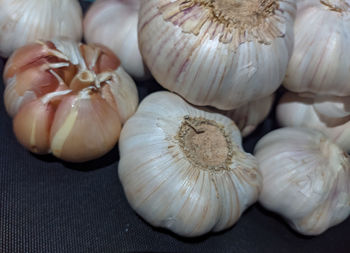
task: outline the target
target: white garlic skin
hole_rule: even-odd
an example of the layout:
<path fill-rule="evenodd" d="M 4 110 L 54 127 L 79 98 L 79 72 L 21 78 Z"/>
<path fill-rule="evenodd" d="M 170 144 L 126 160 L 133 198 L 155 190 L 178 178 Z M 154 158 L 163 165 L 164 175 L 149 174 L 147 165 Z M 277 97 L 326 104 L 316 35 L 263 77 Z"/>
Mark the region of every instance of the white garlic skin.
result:
<path fill-rule="evenodd" d="M 294 27 L 294 35 L 295 39 L 293 53 L 288 66 L 286 77 L 283 83 L 288 90 L 299 93 L 314 93 L 320 95 L 349 96 L 350 92 L 349 80 L 350 78 L 350 59 L 347 54 L 350 50 L 350 0 L 326 0 L 322 2 L 335 6 L 333 7 L 344 9 L 334 11 L 329 7 L 319 1 L 305 1 L 298 4 L 298 9 Z"/>
<path fill-rule="evenodd" d="M 250 135 L 257 127 L 268 115 L 271 110 L 274 100 L 274 94 L 251 102 L 238 108 L 234 110 L 228 111 L 220 111 L 220 113 L 228 117 L 234 121 L 240 130 L 243 137 Z"/>
<path fill-rule="evenodd" d="M 233 35 L 232 43 L 220 43 L 220 30 L 224 27 L 207 20 L 200 30 L 197 36 L 190 32 L 183 32 L 181 27 L 165 20 L 157 5 L 170 5 L 177 1 L 165 0 L 149 0 L 141 2 L 140 16 L 138 28 L 139 34 L 139 46 L 145 62 L 155 79 L 165 88 L 179 94 L 192 104 L 201 106 L 208 105 L 223 110 L 232 110 L 254 100 L 265 97 L 273 93 L 281 85 L 292 52 L 293 42 L 293 22 L 296 9 L 296 3 L 290 0 L 278 1 L 279 7 L 284 12 L 276 11 L 277 18 L 283 22 L 276 25 L 276 29 L 283 33 L 283 37 L 277 37 L 268 44 L 259 43 L 255 40 L 238 44 L 239 36 Z M 197 14 L 193 14 L 191 18 L 196 19 Z M 181 23 L 181 19 L 175 22 Z M 234 33 L 239 31 L 233 30 Z"/>
<path fill-rule="evenodd" d="M 77 42 L 81 40 L 82 36 L 82 10 L 80 4 L 77 0 L 19 0 L 0 0 L 0 55 L 7 58 L 13 51 L 29 43 L 40 39 L 43 40 L 50 40 L 56 37 L 65 37 Z"/>
<path fill-rule="evenodd" d="M 317 235 L 322 233 L 329 228 L 338 224 L 346 219 L 350 213 L 350 167 L 349 156 L 335 144 L 328 140 L 327 137 L 320 132 L 305 128 L 283 128 L 271 132 L 265 136 L 257 143 L 254 153 L 259 163 L 259 168 L 263 176 L 263 188 L 258 201 L 266 208 L 283 216 L 294 230 L 305 235 Z"/>
<path fill-rule="evenodd" d="M 89 43 L 100 43 L 110 48 L 120 59 L 123 67 L 129 74 L 138 79 L 144 79 L 149 77 L 149 73 L 143 62 L 143 60 L 138 45 L 137 27 L 138 21 L 138 12 L 140 5 L 140 0 L 105 0 L 94 2 L 88 11 L 84 19 L 84 38 Z"/>
<path fill-rule="evenodd" d="M 122 130 L 119 142 L 120 158 L 118 173 L 127 198 L 133 209 L 148 222 L 154 226 L 166 228 L 182 236 L 192 237 L 201 235 L 210 231 L 219 231 L 231 227 L 239 218 L 244 210 L 256 201 L 261 187 L 261 176 L 257 168 L 256 159 L 250 154 L 244 152 L 241 143 L 241 137 L 238 129 L 230 119 L 219 114 L 211 113 L 196 109 L 188 104 L 177 95 L 164 91 L 151 94 L 142 101 L 135 115 L 128 120 Z M 200 169 L 192 164 L 179 145 L 179 141 L 176 137 L 182 122 L 187 115 L 191 117 L 202 117 L 215 121 L 222 126 L 227 136 L 231 141 L 235 151 L 229 166 L 230 169 L 216 171 Z"/>
<path fill-rule="evenodd" d="M 346 152 L 350 152 L 350 118 L 346 117 L 340 119 L 328 117 L 319 113 L 315 109 L 315 100 L 312 98 L 302 97 L 295 93 L 287 92 L 281 98 L 276 108 L 276 117 L 279 124 L 284 127 L 306 127 L 318 130 L 325 134 L 334 142 L 344 149 Z M 328 102 L 329 105 L 334 103 Z"/>

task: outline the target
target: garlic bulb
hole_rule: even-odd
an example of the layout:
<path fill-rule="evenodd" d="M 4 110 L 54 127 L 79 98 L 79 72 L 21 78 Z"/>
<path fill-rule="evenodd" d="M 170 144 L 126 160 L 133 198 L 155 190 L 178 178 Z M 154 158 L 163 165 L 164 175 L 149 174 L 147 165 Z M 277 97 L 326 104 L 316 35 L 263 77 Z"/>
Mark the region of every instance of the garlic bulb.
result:
<path fill-rule="evenodd" d="M 29 0 L 0 0 L 0 55 L 7 58 L 14 50 L 23 46 L 28 43 L 33 42 L 39 39 L 45 40 L 49 40 L 60 36 L 69 38 L 76 41 L 80 41 L 82 36 L 82 10 L 78 0 Z"/>
<path fill-rule="evenodd" d="M 86 45 L 66 40 L 54 40 L 46 42 L 39 41 L 25 46 L 15 51 L 6 64 L 4 72 L 4 79 L 6 86 L 4 95 L 5 105 L 8 112 L 14 119 L 13 124 L 14 132 L 19 142 L 32 152 L 43 154 L 52 152 L 56 156 L 66 161 L 79 162 L 90 160 L 101 156 L 113 148 L 119 137 L 121 126 L 136 110 L 138 99 L 136 87 L 133 81 L 120 66 L 119 59 L 108 49 L 100 45 Z"/>
<path fill-rule="evenodd" d="M 237 108 L 249 102 L 272 94 L 280 85 L 283 80 L 293 45 L 293 22 L 296 9 L 294 0 L 252 0 L 248 1 L 234 0 L 148 0 L 141 2 L 140 17 L 138 29 L 140 49 L 146 63 L 156 80 L 164 87 L 179 94 L 191 103 L 197 105 L 209 105 L 224 110 L 229 110 Z"/>
<path fill-rule="evenodd" d="M 263 176 L 263 188 L 258 201 L 266 208 L 283 216 L 293 228 L 300 233 L 307 235 L 316 235 L 320 234 L 329 228 L 340 223 L 348 217 L 350 213 L 350 163 L 349 156 L 341 149 L 320 132 L 305 128 L 286 128 L 273 131 L 262 138 L 257 144 L 254 152 L 259 163 L 259 167 Z"/>
<path fill-rule="evenodd" d="M 271 110 L 273 104 L 274 98 L 274 94 L 270 94 L 272 95 L 254 101 L 249 103 L 234 110 L 228 111 L 216 111 L 232 119 L 236 124 L 240 130 L 243 137 L 245 137 L 252 133 L 256 128 L 268 115 Z"/>
<path fill-rule="evenodd" d="M 283 95 L 278 104 L 276 110 L 276 116 L 280 125 L 284 127 L 306 127 L 319 130 L 325 134 L 334 142 L 348 152 L 350 152 L 350 117 L 340 118 L 334 118 L 328 117 L 324 114 L 319 114 L 315 108 L 315 99 L 311 98 L 301 97 L 294 93 L 287 92 L 287 93 Z M 337 102 L 334 106 L 334 103 L 328 102 L 326 103 L 339 109 Z M 324 107 L 324 112 L 327 110 Z"/>
<path fill-rule="evenodd" d="M 106 0 L 102 1 L 98 1 L 92 4 L 84 19 L 84 36 L 86 41 L 89 42 L 100 43 L 109 47 L 120 58 L 122 65 L 129 74 L 138 79 L 143 79 L 149 76 L 140 53 L 138 45 L 137 27 L 138 19 L 138 12 L 140 5 L 140 0 Z"/>
<path fill-rule="evenodd" d="M 239 218 L 244 210 L 257 200 L 261 186 L 261 177 L 257 167 L 256 159 L 251 155 L 243 151 L 240 133 L 234 123 L 228 118 L 219 114 L 206 112 L 195 108 L 188 104 L 177 95 L 165 91 L 154 93 L 145 98 L 140 105 L 136 113 L 126 123 L 122 130 L 119 145 L 120 154 L 119 171 L 119 176 L 129 203 L 136 212 L 152 225 L 166 228 L 182 236 L 197 236 L 210 231 L 219 231 L 231 227 Z"/>
<path fill-rule="evenodd" d="M 313 93 L 321 95 L 350 96 L 350 87 L 348 84 L 350 77 L 350 59 L 346 53 L 350 51 L 350 0 L 323 0 L 321 1 L 312 1 L 308 4 L 302 4 L 298 9 L 297 15 L 294 27 L 295 44 L 292 56 L 288 66 L 286 78 L 284 82 L 284 86 L 291 91 L 301 93 Z"/>

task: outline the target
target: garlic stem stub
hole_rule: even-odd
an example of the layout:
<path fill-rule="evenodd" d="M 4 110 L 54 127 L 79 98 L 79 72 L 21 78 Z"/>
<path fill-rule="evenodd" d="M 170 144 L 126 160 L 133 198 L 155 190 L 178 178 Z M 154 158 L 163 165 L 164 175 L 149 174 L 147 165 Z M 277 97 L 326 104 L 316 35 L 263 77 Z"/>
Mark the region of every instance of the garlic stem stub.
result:
<path fill-rule="evenodd" d="M 138 103 L 138 93 L 134 82 L 122 68 L 119 59 L 108 49 L 102 45 L 92 44 L 87 45 L 67 40 L 53 40 L 44 42 L 40 41 L 25 46 L 15 51 L 7 62 L 4 72 L 4 79 L 6 86 L 4 94 L 5 106 L 9 115 L 13 117 L 13 128 L 18 141 L 25 147 L 34 153 L 43 154 L 50 153 L 66 161 L 75 162 L 82 162 L 100 157 L 113 148 L 119 138 L 121 126 L 136 110 Z"/>
<path fill-rule="evenodd" d="M 284 217 L 294 230 L 302 234 L 307 235 L 319 235 L 329 228 L 338 224 L 345 220 L 350 215 L 350 162 L 348 154 L 328 139 L 325 135 L 318 131 L 305 128 L 284 128 L 270 132 L 257 143 L 254 153 L 259 163 L 259 167 L 263 177 L 263 188 L 259 200 L 262 205 L 269 210 L 277 213 Z"/>
<path fill-rule="evenodd" d="M 315 98 L 307 97 L 302 97 L 296 93 L 286 92 L 281 98 L 276 108 L 276 118 L 281 127 L 306 127 L 318 130 L 327 135 L 332 141 L 336 143 L 347 152 L 350 152 L 350 116 L 337 118 L 327 116 L 330 115 L 334 115 L 335 108 L 341 111 L 339 105 L 339 100 L 327 101 L 323 100 L 323 113 L 328 112 L 328 114 L 319 113 L 317 109 L 317 103 L 315 102 Z M 331 105 L 331 109 L 327 109 L 327 105 Z M 347 112 L 344 112 L 337 115 L 343 115 Z"/>
<path fill-rule="evenodd" d="M 139 34 L 139 45 L 146 64 L 155 78 L 163 87 L 180 95 L 192 104 L 201 106 L 208 105 L 224 110 L 230 110 L 235 109 L 254 100 L 265 97 L 273 93 L 280 85 L 283 80 L 293 45 L 293 23 L 296 10 L 295 0 L 251 0 L 247 1 L 233 0 L 148 0 L 141 2 L 138 28 Z"/>
<path fill-rule="evenodd" d="M 89 43 L 99 43 L 108 47 L 120 58 L 123 68 L 132 76 L 138 79 L 144 79 L 149 77 L 149 72 L 145 66 L 138 46 L 137 23 L 138 25 L 138 13 L 140 6 L 140 0 L 101 0 L 92 4 L 84 18 L 84 38 Z"/>
<path fill-rule="evenodd" d="M 82 10 L 79 1 L 75 0 L 17 0 L 0 0 L 0 56 L 7 57 L 15 50 L 29 43 L 34 42 L 39 39 L 44 40 L 50 40 L 57 37 L 65 37 L 77 42 L 81 40 L 82 36 Z"/>
<path fill-rule="evenodd" d="M 288 90 L 298 93 L 312 93 L 320 95 L 350 96 L 350 88 L 349 84 L 350 76 L 350 59 L 347 54 L 350 50 L 350 0 L 322 0 L 320 1 L 297 1 L 298 9 L 294 27 L 294 32 L 295 42 L 292 56 L 288 66 L 286 77 L 283 83 Z"/>
<path fill-rule="evenodd" d="M 166 228 L 182 236 L 192 237 L 201 235 L 210 231 L 220 231 L 230 227 L 237 222 L 243 211 L 257 200 L 261 187 L 262 178 L 257 168 L 256 159 L 250 154 L 244 152 L 241 143 L 241 138 L 238 128 L 230 119 L 222 115 L 198 110 L 187 103 L 177 95 L 163 91 L 151 94 L 142 101 L 135 115 L 128 120 L 122 130 L 119 143 L 120 159 L 118 172 L 125 194 L 131 206 L 136 212 L 153 226 Z"/>

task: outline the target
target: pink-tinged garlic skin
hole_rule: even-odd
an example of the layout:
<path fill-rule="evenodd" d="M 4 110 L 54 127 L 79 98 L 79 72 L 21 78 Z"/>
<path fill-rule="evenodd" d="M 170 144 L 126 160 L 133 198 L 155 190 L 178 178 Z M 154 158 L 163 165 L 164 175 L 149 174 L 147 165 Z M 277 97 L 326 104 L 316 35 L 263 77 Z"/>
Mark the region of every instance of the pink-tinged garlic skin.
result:
<path fill-rule="evenodd" d="M 288 66 L 286 77 L 283 83 L 288 90 L 298 93 L 313 93 L 319 95 L 350 96 L 350 90 L 349 82 L 350 76 L 350 59 L 347 54 L 350 50 L 350 0 L 325 0 L 323 1 L 298 1 L 298 10 L 294 27 L 294 32 L 295 42 L 292 56 Z"/>
<path fill-rule="evenodd" d="M 122 68 L 119 59 L 107 48 L 101 45 L 93 44 L 86 45 L 66 40 L 54 40 L 45 42 L 39 41 L 21 48 L 12 55 L 5 66 L 4 79 L 6 85 L 5 92 L 5 105 L 8 112 L 14 119 L 14 132 L 19 142 L 32 152 L 40 154 L 51 153 L 64 160 L 72 162 L 81 162 L 98 158 L 111 150 L 118 140 L 122 125 L 136 110 L 138 103 L 138 93 L 134 82 Z"/>
<path fill-rule="evenodd" d="M 317 110 L 317 105 L 314 98 L 306 97 L 302 97 L 295 93 L 288 92 L 282 96 L 276 108 L 276 116 L 279 124 L 284 127 L 306 127 L 319 130 L 328 136 L 332 141 L 336 143 L 347 152 L 350 152 L 350 118 L 349 116 L 338 118 L 334 118 L 321 114 Z M 328 104 L 337 108 L 338 109 L 337 105 L 330 101 Z"/>
<path fill-rule="evenodd" d="M 0 56 L 7 57 L 15 50 L 27 44 L 40 39 L 43 40 L 49 40 L 60 36 L 68 38 L 78 42 L 82 37 L 82 10 L 78 0 L 29 0 L 0 0 Z"/>
<path fill-rule="evenodd" d="M 138 21 L 138 13 L 140 5 L 140 0 L 104 0 L 100 1 L 97 1 L 92 4 L 84 18 L 83 27 L 85 40 L 89 43 L 99 43 L 108 47 L 120 58 L 123 68 L 132 76 L 138 79 L 145 79 L 149 77 L 149 73 L 143 62 L 143 60 L 138 45 L 137 27 Z"/>
<path fill-rule="evenodd" d="M 271 1 L 273 6 L 278 6 L 273 12 L 274 14 L 263 20 L 259 20 L 260 24 L 250 29 L 226 27 L 224 21 L 216 22 L 214 17 L 207 18 L 209 12 L 201 0 L 202 4 L 196 3 L 189 7 L 186 5 L 197 1 L 146 0 L 141 2 L 138 28 L 140 49 L 146 64 L 155 78 L 163 87 L 179 94 L 192 104 L 201 106 L 208 105 L 224 110 L 229 110 L 237 108 L 249 102 L 272 94 L 280 85 L 284 77 L 288 62 L 292 52 L 293 42 L 293 22 L 296 10 L 295 1 Z M 233 3 L 218 0 L 214 3 L 231 5 L 231 9 Z M 261 1 L 257 0 L 252 4 L 263 5 Z M 241 21 L 243 27 L 245 21 Z"/>

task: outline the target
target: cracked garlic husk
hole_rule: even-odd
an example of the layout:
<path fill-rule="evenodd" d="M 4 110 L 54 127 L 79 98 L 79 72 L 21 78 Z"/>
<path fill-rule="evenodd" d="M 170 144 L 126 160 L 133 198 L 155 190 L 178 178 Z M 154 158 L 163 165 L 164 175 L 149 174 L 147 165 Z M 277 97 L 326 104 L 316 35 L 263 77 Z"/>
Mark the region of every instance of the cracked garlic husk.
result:
<path fill-rule="evenodd" d="M 262 179 L 257 167 L 256 159 L 250 154 L 243 151 L 240 133 L 235 124 L 228 118 L 220 114 L 206 112 L 192 107 L 177 95 L 164 91 L 151 94 L 142 101 L 137 111 L 126 123 L 122 130 L 119 143 L 120 159 L 118 173 L 127 198 L 133 209 L 142 217 L 154 226 L 166 228 L 182 236 L 198 236 L 211 231 L 220 231 L 230 227 L 235 224 L 245 209 L 256 201 L 261 188 Z"/>
<path fill-rule="evenodd" d="M 284 127 L 306 127 L 319 130 L 328 136 L 332 141 L 336 143 L 347 152 L 350 152 L 350 117 L 346 116 L 347 112 L 346 108 L 342 102 L 345 102 L 341 97 L 333 100 L 324 100 L 321 102 L 318 98 L 302 97 L 295 93 L 287 92 L 281 98 L 276 108 L 276 117 L 279 124 Z M 338 118 L 334 117 L 336 116 L 341 116 Z M 322 108 L 317 107 L 321 105 Z M 315 99 L 318 103 L 316 104 Z"/>
<path fill-rule="evenodd" d="M 145 66 L 138 46 L 137 26 L 138 20 L 138 13 L 140 6 L 140 0 L 100 0 L 92 4 L 84 18 L 84 38 L 89 43 L 100 43 L 108 47 L 120 58 L 122 66 L 129 74 L 138 79 L 145 79 L 149 77 L 149 72 Z"/>
<path fill-rule="evenodd" d="M 155 79 L 165 88 L 179 94 L 192 104 L 201 106 L 208 105 L 224 110 L 229 110 L 237 108 L 254 100 L 265 97 L 273 93 L 280 85 L 284 77 L 288 62 L 292 52 L 293 42 L 293 23 L 296 10 L 295 0 L 254 0 L 246 1 L 234 0 L 230 1 L 224 0 L 149 0 L 141 2 L 140 16 L 138 25 L 140 50 L 145 62 Z"/>
<path fill-rule="evenodd" d="M 307 235 L 317 235 L 322 233 L 329 228 L 338 224 L 345 220 L 350 215 L 350 162 L 348 154 L 327 138 L 325 135 L 318 131 L 306 128 L 282 128 L 269 133 L 260 140 L 256 145 L 254 153 L 259 163 L 259 168 L 263 177 L 263 188 L 258 201 L 266 208 L 283 216 L 293 229 L 302 234 Z"/>
<path fill-rule="evenodd" d="M 283 83 L 288 90 L 299 93 L 312 93 L 320 95 L 350 96 L 350 88 L 349 84 L 350 74 L 350 59 L 346 53 L 350 51 L 350 0 L 323 0 L 321 1 L 305 1 L 298 4 L 298 9 L 294 27 L 294 32 L 295 42 L 292 56 L 288 66 L 286 77 Z"/>
<path fill-rule="evenodd" d="M 77 0 L 19 0 L 0 0 L 0 55 L 7 58 L 13 51 L 29 43 L 34 42 L 39 39 L 44 40 L 50 40 L 56 37 L 65 37 L 76 41 L 80 41 L 82 37 L 82 10 L 80 4 Z"/>
<path fill-rule="evenodd" d="M 13 128 L 18 141 L 25 147 L 34 153 L 43 154 L 50 153 L 64 160 L 72 162 L 81 162 L 97 158 L 108 152 L 116 143 L 119 137 L 121 126 L 136 110 L 138 102 L 138 96 L 135 84 L 131 78 L 121 67 L 119 59 L 108 49 L 103 46 L 92 44 L 86 45 L 67 40 L 57 40 L 44 42 L 40 41 L 25 46 L 15 51 L 7 62 L 4 72 L 4 79 L 6 86 L 4 94 L 5 106 L 9 115 L 13 117 Z"/>

